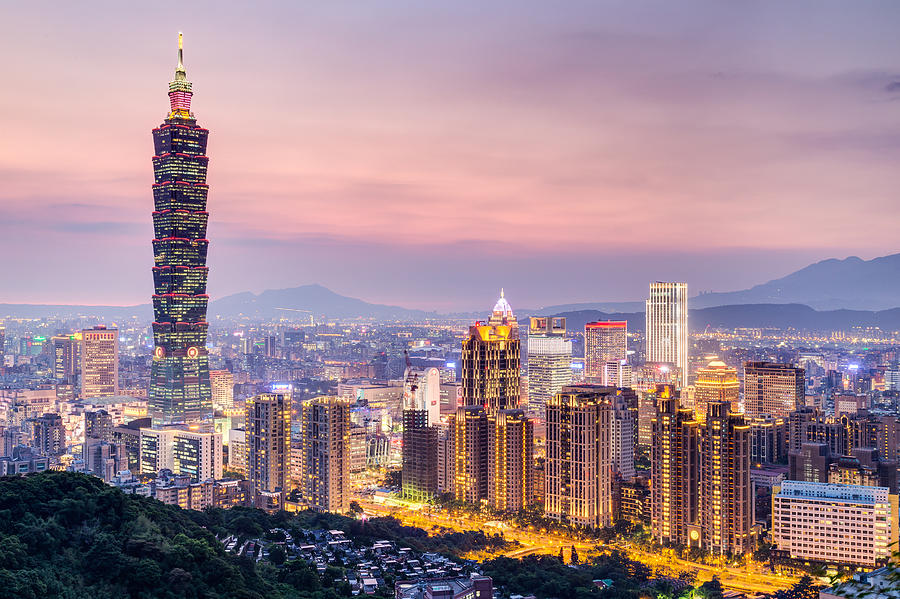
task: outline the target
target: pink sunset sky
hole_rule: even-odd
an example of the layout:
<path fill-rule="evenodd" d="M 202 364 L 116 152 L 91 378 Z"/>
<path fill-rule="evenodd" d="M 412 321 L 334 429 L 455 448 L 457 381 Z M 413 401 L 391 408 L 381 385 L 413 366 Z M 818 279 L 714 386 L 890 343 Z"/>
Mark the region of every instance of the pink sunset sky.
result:
<path fill-rule="evenodd" d="M 649 279 L 688 280 L 693 291 L 743 289 L 822 259 L 855 255 L 868 258 L 898 251 L 900 176 L 900 4 L 893 2 L 427 2 L 374 0 L 369 2 L 200 2 L 168 3 L 72 2 L 11 3 L 0 8 L 0 122 L 0 250 L 4 259 L 0 302 L 135 304 L 148 301 L 151 290 L 151 131 L 166 115 L 178 30 L 185 34 L 185 61 L 198 123 L 210 129 L 210 295 L 315 284 L 370 301 L 441 310 L 486 308 L 502 285 L 514 306 L 643 299 Z"/>

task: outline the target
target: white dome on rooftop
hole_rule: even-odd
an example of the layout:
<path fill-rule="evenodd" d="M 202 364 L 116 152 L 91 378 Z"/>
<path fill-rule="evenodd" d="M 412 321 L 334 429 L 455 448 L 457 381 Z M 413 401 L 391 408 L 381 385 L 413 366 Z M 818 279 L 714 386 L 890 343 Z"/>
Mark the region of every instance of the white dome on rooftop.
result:
<path fill-rule="evenodd" d="M 501 288 L 500 296 L 495 305 L 492 312 L 511 316 L 513 315 L 513 311 L 509 303 L 505 298 L 504 290 Z"/>

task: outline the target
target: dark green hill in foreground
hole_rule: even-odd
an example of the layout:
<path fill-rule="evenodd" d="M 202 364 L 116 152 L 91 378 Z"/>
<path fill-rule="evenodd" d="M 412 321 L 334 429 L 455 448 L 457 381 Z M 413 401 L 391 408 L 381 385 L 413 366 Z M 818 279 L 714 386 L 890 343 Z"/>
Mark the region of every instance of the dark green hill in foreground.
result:
<path fill-rule="evenodd" d="M 62 598 L 69 599 L 142 598 L 232 598 L 236 599 L 323 598 L 340 596 L 334 589 L 315 589 L 320 584 L 315 574 L 297 577 L 300 589 L 261 576 L 252 560 L 227 554 L 212 533 L 194 520 L 211 517 L 203 513 L 193 513 L 147 498 L 124 494 L 93 477 L 71 473 L 49 472 L 37 475 L 0 478 L 0 597 L 24 599 Z"/>

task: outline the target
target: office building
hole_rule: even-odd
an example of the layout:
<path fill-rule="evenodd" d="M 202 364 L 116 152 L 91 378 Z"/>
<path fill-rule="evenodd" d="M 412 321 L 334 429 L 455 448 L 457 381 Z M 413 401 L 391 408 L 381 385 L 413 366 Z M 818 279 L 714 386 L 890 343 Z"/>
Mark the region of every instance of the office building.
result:
<path fill-rule="evenodd" d="M 650 284 L 650 293 L 645 312 L 647 345 L 646 362 L 672 362 L 677 367 L 679 379 L 683 385 L 688 379 L 688 288 L 686 283 L 656 282 Z"/>
<path fill-rule="evenodd" d="M 527 342 L 528 407 L 528 411 L 542 416 L 544 407 L 549 400 L 565 386 L 572 382 L 572 341 L 566 338 L 566 323 L 564 317 L 531 317 Z"/>
<path fill-rule="evenodd" d="M 140 473 L 147 475 L 154 475 L 165 469 L 169 470 L 178 475 L 186 475 L 194 482 L 222 478 L 223 462 L 222 437 L 219 433 L 186 430 L 174 428 L 164 429 L 141 428 L 140 433 Z"/>
<path fill-rule="evenodd" d="M 253 500 L 256 506 L 269 511 L 283 509 L 285 497 L 290 485 L 291 427 L 291 395 L 287 393 L 262 393 L 247 401 L 245 411 L 246 472 L 254 495 Z"/>
<path fill-rule="evenodd" d="M 611 389 L 612 393 L 609 395 L 610 407 L 610 458 L 612 467 L 615 474 L 620 480 L 627 480 L 635 476 L 635 449 L 634 444 L 636 436 L 636 410 L 632 409 L 625 394 Z"/>
<path fill-rule="evenodd" d="M 114 424 L 112 416 L 104 409 L 93 411 L 86 411 L 84 414 L 84 435 L 85 439 L 92 439 L 112 441 L 112 431 Z"/>
<path fill-rule="evenodd" d="M 744 419 L 750 427 L 751 451 L 751 463 L 756 464 L 786 464 L 788 457 L 789 435 L 787 418 L 764 416 L 762 417 Z"/>
<path fill-rule="evenodd" d="M 154 201 L 153 223 L 155 237 L 152 242 L 154 257 L 153 275 L 154 291 L 152 298 L 154 321 L 152 325 L 155 347 L 151 368 L 148 409 L 154 427 L 174 425 L 193 425 L 211 428 L 213 413 L 208 358 L 206 344 L 208 324 L 206 320 L 208 297 L 206 290 L 208 270 L 206 264 L 208 241 L 206 234 L 208 217 L 207 206 L 208 186 L 206 182 L 208 159 L 206 153 L 208 130 L 197 125 L 191 110 L 192 84 L 187 80 L 182 58 L 182 41 L 179 33 L 178 63 L 174 79 L 169 85 L 170 110 L 164 122 L 153 131 L 155 154 L 152 160 L 154 171 L 153 195 Z"/>
<path fill-rule="evenodd" d="M 786 418 L 793 412 L 803 406 L 805 397 L 805 370 L 792 365 L 758 361 L 744 363 L 744 409 L 748 417 L 753 418 L 765 415 Z"/>
<path fill-rule="evenodd" d="M 210 371 L 211 397 L 214 410 L 226 412 L 235 408 L 234 401 L 234 375 L 230 372 L 225 370 Z"/>
<path fill-rule="evenodd" d="M 656 542 L 701 547 L 701 532 L 697 524 L 699 509 L 699 423 L 695 420 L 693 410 L 679 407 L 678 399 L 667 393 L 660 393 L 657 399 L 657 411 L 652 421 L 651 464 L 651 533 Z"/>
<path fill-rule="evenodd" d="M 718 402 L 729 402 L 731 412 L 740 412 L 740 385 L 737 370 L 728 366 L 718 359 L 714 359 L 705 366 L 697 370 L 697 377 L 694 389 L 694 408 L 698 421 L 703 422 L 707 413 L 706 406 L 711 403 Z"/>
<path fill-rule="evenodd" d="M 722 554 L 741 554 L 751 552 L 755 547 L 755 539 L 752 533 L 754 517 L 752 488 L 750 478 L 750 429 L 740 414 L 731 414 L 731 403 L 726 401 L 708 403 L 705 422 L 700 427 L 700 452 L 699 469 L 700 492 L 699 521 L 701 528 L 702 547 L 709 551 Z"/>
<path fill-rule="evenodd" d="M 772 537 L 776 549 L 795 559 L 833 565 L 842 564 L 872 567 L 880 560 L 891 558 L 893 544 L 898 541 L 897 518 L 898 508 L 897 495 L 889 493 L 888 488 L 799 481 L 784 481 L 781 486 L 774 489 L 772 511 Z"/>
<path fill-rule="evenodd" d="M 118 378 L 119 363 L 118 334 L 118 329 L 108 329 L 104 326 L 96 326 L 91 329 L 82 330 L 81 365 L 81 398 L 94 398 L 119 395 Z"/>
<path fill-rule="evenodd" d="M 77 385 L 80 372 L 80 360 L 82 337 L 81 333 L 67 335 L 60 335 L 51 337 L 53 365 L 53 377 L 57 384 L 72 385 Z"/>
<path fill-rule="evenodd" d="M 613 518 L 612 475 L 613 469 L 610 438 L 612 409 L 608 395 L 611 390 L 607 387 L 585 384 L 565 387 L 546 406 L 546 457 L 544 467 L 545 514 L 549 518 L 568 524 L 593 528 L 609 526 Z"/>
<path fill-rule="evenodd" d="M 300 411 L 301 469 L 298 485 L 301 497 L 310 508 L 319 511 L 344 513 L 349 510 L 350 456 L 350 406 L 347 401 L 334 397 L 320 397 L 302 402 Z"/>
<path fill-rule="evenodd" d="M 429 415 L 427 410 L 403 410 L 402 457 L 402 494 L 404 498 L 414 502 L 424 503 L 432 499 L 438 493 L 438 428 L 429 424 Z"/>
<path fill-rule="evenodd" d="M 128 462 L 125 447 L 105 440 L 94 438 L 86 438 L 82 452 L 85 472 L 89 473 L 102 479 L 106 482 L 110 482 L 120 471 L 128 470 Z"/>
<path fill-rule="evenodd" d="M 453 491 L 456 500 L 471 503 L 477 503 L 488 498 L 488 463 L 489 457 L 488 436 L 488 415 L 482 406 L 464 406 L 458 408 L 456 414 L 450 417 L 450 425 L 453 453 Z"/>
<path fill-rule="evenodd" d="M 517 408 L 519 403 L 520 365 L 520 345 L 517 320 L 501 289 L 501 296 L 497 302 L 487 325 L 476 324 L 470 327 L 468 337 L 463 340 L 461 359 L 462 363 L 461 376 L 463 405 L 468 406 L 484 406 L 487 411 L 492 412 L 503 409 Z"/>
<path fill-rule="evenodd" d="M 488 430 L 488 503 L 494 509 L 499 511 L 516 512 L 524 509 L 533 502 L 533 482 L 534 440 L 533 421 L 527 418 L 523 410 L 501 410 L 490 416 Z"/>
<path fill-rule="evenodd" d="M 586 322 L 584 333 L 584 375 L 587 382 L 606 385 L 616 385 L 610 381 L 607 372 L 607 365 L 611 363 L 618 365 L 627 359 L 627 321 L 622 321 Z"/>

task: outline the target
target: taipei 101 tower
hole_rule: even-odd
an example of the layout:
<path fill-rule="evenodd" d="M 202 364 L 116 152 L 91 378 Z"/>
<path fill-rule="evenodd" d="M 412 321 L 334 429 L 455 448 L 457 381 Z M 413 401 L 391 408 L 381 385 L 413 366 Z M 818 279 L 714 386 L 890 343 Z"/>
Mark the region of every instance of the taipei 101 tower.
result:
<path fill-rule="evenodd" d="M 206 291 L 208 268 L 206 264 L 208 244 L 206 237 L 208 214 L 206 210 L 208 187 L 206 180 L 208 160 L 206 153 L 208 130 L 198 126 L 191 110 L 192 84 L 187 80 L 183 60 L 182 37 L 179 33 L 178 60 L 174 80 L 169 83 L 170 111 L 163 124 L 152 130 L 155 152 L 152 160 L 155 180 L 153 185 L 154 261 L 153 271 L 154 292 L 152 299 L 154 314 L 153 331 L 155 346 L 152 364 L 149 394 L 149 412 L 154 429 L 177 425 L 211 429 L 213 415 L 208 358 L 206 346 L 208 324 L 206 317 L 208 298 Z"/>

